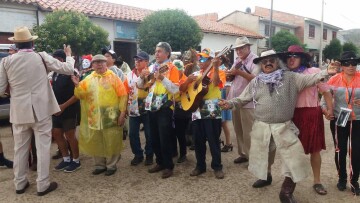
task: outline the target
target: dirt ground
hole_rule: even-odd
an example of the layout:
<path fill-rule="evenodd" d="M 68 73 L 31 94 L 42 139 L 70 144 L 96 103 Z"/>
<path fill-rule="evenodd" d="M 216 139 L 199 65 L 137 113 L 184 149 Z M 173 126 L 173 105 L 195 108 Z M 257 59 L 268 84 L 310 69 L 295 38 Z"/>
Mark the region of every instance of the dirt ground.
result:
<path fill-rule="evenodd" d="M 51 167 L 50 176 L 52 181 L 57 181 L 60 186 L 57 190 L 43 197 L 37 197 L 36 192 L 36 172 L 29 171 L 30 188 L 23 195 L 16 195 L 13 182 L 13 170 L 0 168 L 0 202 L 82 202 L 163 202 L 257 202 L 261 203 L 272 202 L 279 202 L 278 195 L 283 179 L 281 175 L 281 161 L 277 155 L 272 174 L 273 182 L 271 186 L 259 189 L 255 189 L 250 186 L 257 179 L 247 171 L 247 164 L 236 165 L 232 162 L 237 156 L 237 149 L 235 145 L 233 152 L 222 153 L 222 160 L 225 174 L 225 178 L 221 180 L 216 179 L 210 166 L 211 157 L 208 151 L 207 157 L 208 171 L 199 177 L 190 177 L 189 174 L 195 165 L 195 158 L 194 151 L 188 150 L 188 161 L 181 164 L 176 164 L 174 171 L 174 176 L 164 180 L 160 177 L 162 173 L 150 174 L 146 171 L 149 167 L 142 164 L 135 166 L 130 166 L 130 161 L 133 157 L 130 149 L 129 140 L 127 139 L 125 148 L 122 154 L 122 158 L 118 164 L 118 170 L 115 175 L 108 177 L 102 175 L 94 176 L 90 173 L 93 169 L 93 162 L 90 156 L 81 155 L 82 168 L 74 173 L 57 172 L 51 169 L 58 163 L 58 160 L 51 160 Z M 312 187 L 312 177 L 308 177 L 305 181 L 300 182 L 297 186 L 294 194 L 299 203 L 315 202 L 319 203 L 326 202 L 360 202 L 360 198 L 353 196 L 349 188 L 343 192 L 338 191 L 336 187 L 337 179 L 337 173 L 333 159 L 334 149 L 328 122 L 325 122 L 327 150 L 321 152 L 323 161 L 321 174 L 322 182 L 328 190 L 328 194 L 324 196 L 317 195 Z M 6 157 L 13 159 L 13 140 L 9 124 L 3 124 L 0 129 L 1 139 Z M 232 143 L 236 143 L 232 125 L 228 123 L 231 129 Z M 54 143 L 52 149 L 52 155 L 57 147 Z"/>

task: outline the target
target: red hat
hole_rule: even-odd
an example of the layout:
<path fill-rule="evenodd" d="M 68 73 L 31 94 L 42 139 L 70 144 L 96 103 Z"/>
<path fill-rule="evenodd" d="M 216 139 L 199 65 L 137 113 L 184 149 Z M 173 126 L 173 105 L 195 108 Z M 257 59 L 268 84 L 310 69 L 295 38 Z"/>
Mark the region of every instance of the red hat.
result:
<path fill-rule="evenodd" d="M 83 54 L 82 59 L 89 59 L 87 60 L 92 61 L 92 55 L 90 54 L 88 55 L 84 55 Z"/>
<path fill-rule="evenodd" d="M 311 57 L 308 53 L 305 53 L 303 48 L 301 46 L 297 45 L 291 45 L 290 47 L 289 45 L 287 52 L 280 53 L 278 54 L 279 56 L 280 57 L 285 60 L 290 56 L 293 55 L 298 55 L 304 58 L 309 61 L 310 61 Z"/>

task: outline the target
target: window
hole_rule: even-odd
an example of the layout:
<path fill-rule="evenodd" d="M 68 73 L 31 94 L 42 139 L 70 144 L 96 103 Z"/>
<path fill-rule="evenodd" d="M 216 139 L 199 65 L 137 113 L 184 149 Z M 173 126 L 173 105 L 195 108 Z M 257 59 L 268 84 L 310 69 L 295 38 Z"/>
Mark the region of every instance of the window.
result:
<path fill-rule="evenodd" d="M 270 25 L 266 24 L 265 27 L 265 36 L 270 36 L 269 31 L 269 29 Z M 271 36 L 275 35 L 275 26 L 272 26 L 271 29 Z"/>
<path fill-rule="evenodd" d="M 309 25 L 309 36 L 310 38 L 314 38 L 315 36 L 315 26 L 313 25 Z"/>
<path fill-rule="evenodd" d="M 327 29 L 323 29 L 323 40 L 327 40 Z"/>
<path fill-rule="evenodd" d="M 332 39 L 336 39 L 337 35 L 337 32 L 336 31 L 332 31 Z"/>

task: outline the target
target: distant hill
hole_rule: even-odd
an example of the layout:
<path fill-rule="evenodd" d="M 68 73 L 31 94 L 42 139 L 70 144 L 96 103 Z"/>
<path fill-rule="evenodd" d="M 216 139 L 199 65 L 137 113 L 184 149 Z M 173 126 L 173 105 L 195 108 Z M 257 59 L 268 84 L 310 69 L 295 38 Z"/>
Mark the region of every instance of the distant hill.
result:
<path fill-rule="evenodd" d="M 351 42 L 355 44 L 356 46 L 360 48 L 360 29 L 352 29 L 348 30 L 340 31 L 341 36 L 342 35 L 345 42 Z"/>

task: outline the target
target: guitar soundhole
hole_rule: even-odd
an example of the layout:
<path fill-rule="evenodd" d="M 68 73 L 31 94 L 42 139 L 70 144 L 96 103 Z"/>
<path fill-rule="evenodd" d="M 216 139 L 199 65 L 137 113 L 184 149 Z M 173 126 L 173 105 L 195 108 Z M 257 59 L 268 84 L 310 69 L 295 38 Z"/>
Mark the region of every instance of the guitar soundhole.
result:
<path fill-rule="evenodd" d="M 188 93 L 186 93 L 187 99 L 189 101 L 190 101 L 190 97 Z"/>

